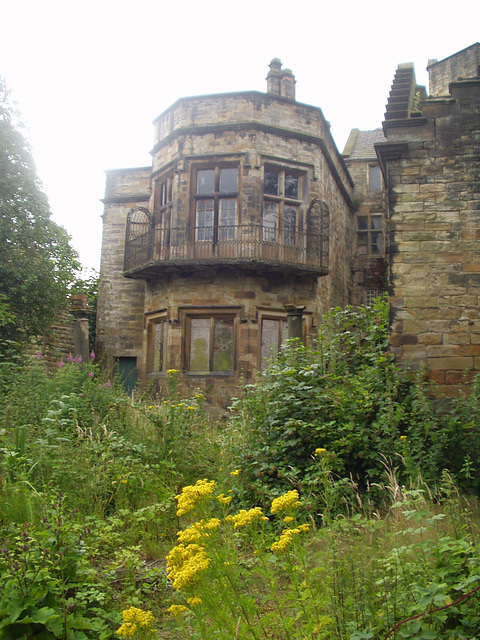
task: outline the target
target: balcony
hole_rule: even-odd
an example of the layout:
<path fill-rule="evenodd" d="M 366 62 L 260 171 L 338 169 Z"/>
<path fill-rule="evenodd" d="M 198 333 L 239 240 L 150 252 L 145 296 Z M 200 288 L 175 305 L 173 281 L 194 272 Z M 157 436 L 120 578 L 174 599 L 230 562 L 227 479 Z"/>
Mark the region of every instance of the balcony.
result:
<path fill-rule="evenodd" d="M 125 251 L 124 276 L 131 278 L 148 278 L 158 276 L 170 271 L 193 272 L 203 268 L 245 269 L 255 271 L 272 271 L 318 276 L 328 275 L 328 233 L 316 233 L 301 231 L 293 226 L 280 230 L 275 227 L 258 224 L 244 224 L 190 228 L 152 228 L 145 230 L 145 226 L 127 227 Z"/>

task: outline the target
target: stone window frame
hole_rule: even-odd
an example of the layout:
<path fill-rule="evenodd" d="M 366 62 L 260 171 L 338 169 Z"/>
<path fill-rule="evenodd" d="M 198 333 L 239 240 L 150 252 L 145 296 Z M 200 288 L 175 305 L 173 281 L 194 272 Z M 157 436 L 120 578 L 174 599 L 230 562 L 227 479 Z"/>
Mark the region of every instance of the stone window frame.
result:
<path fill-rule="evenodd" d="M 147 348 L 146 367 L 147 375 L 158 374 L 165 372 L 167 368 L 167 351 L 168 315 L 166 311 L 156 312 L 146 318 L 147 344 Z M 159 325 L 162 325 L 162 329 L 159 358 L 159 367 L 155 367 L 155 354 L 156 348 L 155 341 L 158 336 L 157 332 Z"/>
<path fill-rule="evenodd" d="M 374 212 L 363 212 L 356 215 L 356 248 L 357 256 L 382 256 L 384 253 L 384 215 L 377 211 Z M 360 243 L 360 236 L 361 234 L 365 235 L 367 242 L 365 243 Z M 375 235 L 379 235 L 379 242 L 374 244 L 373 239 Z M 367 221 L 365 226 L 361 226 L 360 222 L 361 218 Z M 366 253 L 361 253 L 359 250 L 360 247 L 366 247 Z M 380 222 L 378 227 L 374 226 L 373 220 L 379 220 Z M 373 247 L 378 245 L 378 251 L 373 250 Z"/>
<path fill-rule="evenodd" d="M 169 243 L 169 234 L 172 222 L 172 216 L 174 193 L 173 194 L 174 182 L 174 174 L 171 168 L 154 178 L 153 191 L 153 224 L 155 231 L 155 244 L 162 248 Z"/>
<path fill-rule="evenodd" d="M 283 310 L 266 309 L 268 310 L 260 310 L 258 317 L 259 333 L 258 364 L 259 370 L 264 370 L 266 367 L 266 359 L 271 356 L 271 345 L 269 345 L 269 349 L 270 353 L 268 355 L 264 354 L 263 343 L 263 326 L 264 320 L 271 320 L 279 322 L 277 341 L 276 348 L 276 353 L 278 353 L 280 347 L 288 338 L 287 313 Z M 280 323 L 283 322 L 285 326 L 282 328 Z"/>
<path fill-rule="evenodd" d="M 379 163 L 370 163 L 368 166 L 368 191 L 371 193 L 377 193 L 383 191 L 383 179 L 381 169 Z"/>
<path fill-rule="evenodd" d="M 191 376 L 218 376 L 223 377 L 235 375 L 237 367 L 237 352 L 238 326 L 240 322 L 241 312 L 241 307 L 213 307 L 190 307 L 181 310 L 180 316 L 181 318 L 183 338 L 182 344 L 183 348 L 182 360 L 185 373 Z M 191 370 L 191 323 L 193 319 L 211 319 L 209 351 L 208 357 L 209 361 L 209 370 Z M 233 319 L 232 356 L 232 369 L 225 371 L 214 371 L 215 344 L 214 339 L 215 319 Z"/>
<path fill-rule="evenodd" d="M 200 158 L 190 164 L 191 216 L 192 239 L 196 242 L 214 244 L 220 241 L 234 240 L 241 217 L 241 180 L 242 174 L 240 157 L 232 158 Z M 211 237 L 199 237 L 200 228 L 209 229 L 209 226 L 201 226 L 197 224 L 198 202 L 206 202 L 209 200 L 213 201 Z M 221 192 L 220 181 L 222 169 L 237 169 L 237 190 L 233 192 Z M 214 170 L 214 192 L 198 194 L 198 175 L 200 171 Z M 221 201 L 235 200 L 235 220 L 233 225 L 220 225 L 221 207 Z M 227 230 L 227 237 L 221 237 L 222 227 Z"/>
<path fill-rule="evenodd" d="M 377 289 L 365 289 L 364 294 L 364 302 L 365 306 L 370 306 L 374 303 L 372 302 L 381 295 L 381 290 Z"/>
<path fill-rule="evenodd" d="M 271 242 L 288 246 L 294 246 L 298 243 L 300 235 L 304 227 L 304 211 L 308 189 L 308 173 L 306 169 L 286 163 L 267 160 L 263 165 L 262 180 L 262 203 L 261 220 L 262 228 L 261 237 L 263 242 Z M 278 173 L 278 194 L 266 193 L 265 186 L 266 172 Z M 297 198 L 289 197 L 286 193 L 286 176 L 294 176 L 298 178 L 298 189 Z M 287 208 L 294 208 L 296 212 L 296 220 L 294 225 L 288 224 L 285 215 Z M 272 207 L 270 213 L 267 207 Z"/>

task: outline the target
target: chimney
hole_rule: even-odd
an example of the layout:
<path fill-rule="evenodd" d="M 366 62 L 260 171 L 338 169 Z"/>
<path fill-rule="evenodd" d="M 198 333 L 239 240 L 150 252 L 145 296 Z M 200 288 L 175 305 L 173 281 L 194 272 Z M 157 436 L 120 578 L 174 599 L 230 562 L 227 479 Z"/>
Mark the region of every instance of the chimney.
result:
<path fill-rule="evenodd" d="M 279 95 L 281 94 L 280 90 L 281 86 L 281 70 L 282 64 L 280 58 L 273 58 L 269 66 L 270 70 L 267 76 L 267 92 L 272 94 Z"/>
<path fill-rule="evenodd" d="M 281 76 L 281 89 L 280 94 L 283 96 L 292 100 L 295 100 L 295 84 L 296 82 L 292 70 L 288 69 L 284 69 Z"/>

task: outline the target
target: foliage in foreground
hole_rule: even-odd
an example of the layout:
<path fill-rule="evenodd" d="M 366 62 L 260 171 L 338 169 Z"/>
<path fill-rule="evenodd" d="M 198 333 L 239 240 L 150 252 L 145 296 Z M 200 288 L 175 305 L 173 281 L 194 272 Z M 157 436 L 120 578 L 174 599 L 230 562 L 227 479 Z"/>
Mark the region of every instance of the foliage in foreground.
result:
<path fill-rule="evenodd" d="M 433 398 L 419 374 L 415 377 L 400 370 L 387 350 L 388 303 L 378 298 L 372 307 L 337 309 L 326 315 L 317 347 L 312 349 L 294 342 L 287 344 L 256 384 L 247 387 L 243 396 L 235 404 L 233 447 L 236 453 L 235 465 L 242 469 L 240 497 L 263 505 L 280 492 L 295 487 L 305 496 L 314 512 L 322 512 L 321 486 L 312 453 L 320 447 L 329 451 L 331 468 L 337 477 L 337 506 L 355 509 L 358 498 L 378 503 L 381 499 L 377 489 L 385 476 L 385 466 L 399 466 L 402 483 L 419 477 L 432 486 L 445 469 L 449 469 L 463 491 L 480 493 L 480 471 L 478 465 L 480 449 L 480 375 L 467 395 L 463 395 L 446 405 Z"/>
<path fill-rule="evenodd" d="M 454 486 L 478 492 L 477 455 L 480 395 L 477 381 L 470 396 L 454 401 L 443 414 L 420 384 L 402 377 L 384 350 L 386 320 L 380 303 L 373 309 L 331 313 L 317 351 L 294 346 L 283 352 L 258 385 L 250 388 L 227 426 L 210 422 L 203 411 L 203 395 L 180 399 L 176 371 L 169 371 L 170 397 L 153 400 L 125 396 L 116 381 L 106 379 L 95 364 L 64 361 L 49 375 L 41 358 L 0 363 L 0 640 L 59 640 L 183 638 L 252 638 L 362 640 L 392 638 L 473 639 L 480 636 L 478 506 L 474 499 L 463 501 Z"/>

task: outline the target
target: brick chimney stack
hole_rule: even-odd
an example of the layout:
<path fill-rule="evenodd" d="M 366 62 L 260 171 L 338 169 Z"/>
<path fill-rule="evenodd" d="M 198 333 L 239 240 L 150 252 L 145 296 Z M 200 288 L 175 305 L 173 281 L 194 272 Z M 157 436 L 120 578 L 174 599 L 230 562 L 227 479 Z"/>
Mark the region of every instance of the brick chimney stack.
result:
<path fill-rule="evenodd" d="M 281 95 L 292 100 L 295 100 L 295 85 L 296 81 L 292 71 L 289 69 L 284 69 L 281 76 Z"/>

